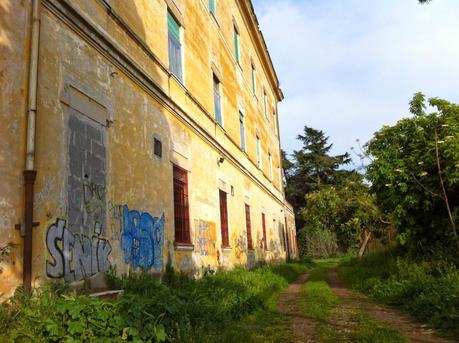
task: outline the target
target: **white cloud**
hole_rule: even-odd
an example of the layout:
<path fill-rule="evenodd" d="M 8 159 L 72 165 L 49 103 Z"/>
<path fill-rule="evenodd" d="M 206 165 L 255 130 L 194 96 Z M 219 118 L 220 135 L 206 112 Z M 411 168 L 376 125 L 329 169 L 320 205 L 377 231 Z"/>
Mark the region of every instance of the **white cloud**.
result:
<path fill-rule="evenodd" d="M 383 124 L 390 124 L 408 114 L 408 103 L 415 92 L 422 91 L 428 96 L 445 98 L 459 103 L 459 0 L 435 0 L 428 5 L 419 5 L 416 0 L 259 0 L 255 4 L 259 20 L 286 97 L 279 106 L 283 146 L 288 152 L 298 147 L 296 136 L 304 125 L 324 130 L 331 137 L 336 153 L 347 151 L 354 145 L 356 137 L 366 142 Z"/>

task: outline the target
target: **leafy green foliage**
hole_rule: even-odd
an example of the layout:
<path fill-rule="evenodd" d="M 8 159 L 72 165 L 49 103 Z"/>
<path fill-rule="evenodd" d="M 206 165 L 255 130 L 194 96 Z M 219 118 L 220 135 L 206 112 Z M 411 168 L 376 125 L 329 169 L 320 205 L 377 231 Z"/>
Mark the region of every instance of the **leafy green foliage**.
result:
<path fill-rule="evenodd" d="M 252 324 L 258 326 L 257 320 L 270 318 L 280 326 L 279 318 L 273 313 L 268 313 L 270 299 L 277 294 L 291 281 L 308 268 L 306 264 L 293 263 L 271 267 L 265 266 L 250 271 L 240 268 L 229 271 L 221 271 L 194 281 L 181 274 L 176 274 L 169 270 L 162 282 L 147 274 L 136 274 L 119 278 L 110 277 L 110 283 L 113 287 L 125 289 L 120 297 L 111 301 L 68 292 L 60 287 L 48 286 L 35 290 L 32 296 L 28 297 L 19 292 L 7 302 L 0 306 L 0 329 L 2 333 L 0 342 L 125 342 L 163 342 L 167 341 L 194 342 L 219 342 L 240 324 L 239 320 L 248 315 L 254 315 Z M 250 330 L 241 330 L 240 336 L 244 333 L 251 337 Z"/>
<path fill-rule="evenodd" d="M 300 255 L 305 256 L 310 256 L 314 258 L 324 258 L 336 256 L 339 254 L 337 241 L 335 233 L 327 229 L 306 226 L 297 233 L 297 242 L 300 253 Z"/>
<path fill-rule="evenodd" d="M 325 185 L 336 185 L 350 172 L 338 169 L 343 165 L 349 163 L 350 159 L 348 154 L 333 156 L 329 154 L 332 147 L 328 142 L 329 137 L 325 136 L 324 132 L 305 126 L 303 135 L 298 135 L 297 139 L 302 142 L 303 146 L 300 150 L 294 151 L 292 161 L 289 160 L 287 154 L 283 153 L 283 161 L 284 173 L 286 180 L 286 197 L 292 204 L 297 212 L 297 227 L 303 227 L 302 217 L 298 215 L 300 210 L 305 207 L 305 195 L 311 192 L 318 190 Z"/>
<path fill-rule="evenodd" d="M 342 264 L 339 268 L 340 274 L 356 288 L 368 294 L 374 298 L 389 304 L 399 306 L 419 319 L 426 322 L 431 326 L 459 339 L 459 270 L 454 265 L 443 260 L 426 262 L 420 261 L 415 261 L 386 252 L 370 254 L 361 259 L 351 259 Z"/>
<path fill-rule="evenodd" d="M 433 98 L 428 101 L 429 105 L 436 108 L 437 112 L 428 114 L 425 111 L 427 105 L 423 94 L 417 93 L 410 104 L 410 110 L 414 117 L 402 119 L 394 125 L 383 127 L 366 146 L 373 159 L 367 170 L 367 176 L 371 183 L 371 189 L 376 195 L 377 204 L 384 213 L 392 213 L 392 222 L 398 232 L 398 240 L 412 252 L 427 253 L 432 252 L 440 246 L 454 248 L 456 243 L 453 223 L 457 223 L 459 212 L 459 106 L 440 99 Z M 451 209 L 452 219 L 448 215 L 446 201 Z M 444 179 L 445 192 L 443 192 L 440 176 Z M 435 147 L 438 147 L 438 161 Z"/>
<path fill-rule="evenodd" d="M 357 250 L 361 243 L 365 231 L 381 231 L 382 227 L 379 218 L 379 211 L 374 202 L 374 198 L 368 193 L 368 188 L 363 182 L 363 178 L 358 174 L 350 174 L 339 188 L 331 187 L 326 187 L 306 195 L 306 207 L 300 212 L 306 225 L 299 233 L 298 244 L 302 254 L 318 257 L 335 256 L 338 252 L 338 248 L 341 253 L 349 253 Z"/>

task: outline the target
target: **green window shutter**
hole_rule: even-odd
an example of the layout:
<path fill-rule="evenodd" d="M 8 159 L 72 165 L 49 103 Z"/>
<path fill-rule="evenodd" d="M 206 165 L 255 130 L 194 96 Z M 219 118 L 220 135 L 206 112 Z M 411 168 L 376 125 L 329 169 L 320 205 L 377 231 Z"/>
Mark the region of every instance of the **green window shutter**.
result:
<path fill-rule="evenodd" d="M 168 27 L 169 33 L 173 35 L 179 42 L 180 40 L 180 26 L 170 12 L 168 12 Z"/>
<path fill-rule="evenodd" d="M 215 15 L 215 1 L 217 0 L 209 0 L 209 10 L 211 14 Z"/>
<path fill-rule="evenodd" d="M 172 73 L 181 81 L 183 76 L 182 69 L 182 54 L 181 49 L 180 30 L 180 26 L 170 12 L 168 12 L 168 42 L 169 64 L 169 68 Z"/>
<path fill-rule="evenodd" d="M 241 146 L 241 150 L 245 152 L 246 150 L 245 132 L 244 116 L 240 111 L 239 114 L 240 130 Z"/>
<path fill-rule="evenodd" d="M 252 88 L 253 94 L 256 94 L 256 86 L 255 81 L 256 83 L 255 74 L 255 69 L 253 65 L 252 66 Z"/>
<path fill-rule="evenodd" d="M 235 27 L 234 29 L 234 35 L 235 53 L 235 57 L 238 64 L 240 62 L 239 49 L 239 34 Z"/>

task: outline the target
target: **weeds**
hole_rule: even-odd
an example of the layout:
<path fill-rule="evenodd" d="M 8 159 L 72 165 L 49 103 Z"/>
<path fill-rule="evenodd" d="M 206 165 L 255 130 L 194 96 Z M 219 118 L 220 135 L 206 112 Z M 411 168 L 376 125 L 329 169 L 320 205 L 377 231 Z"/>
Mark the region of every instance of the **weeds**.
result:
<path fill-rule="evenodd" d="M 339 267 L 340 274 L 355 288 L 386 304 L 398 306 L 415 317 L 442 332 L 455 338 L 459 338 L 459 270 L 454 265 L 444 261 L 414 261 L 407 258 L 398 257 L 388 252 L 383 253 L 373 253 L 361 259 L 350 259 Z"/>
<path fill-rule="evenodd" d="M 24 296 L 20 290 L 6 303 L 0 305 L 0 342 L 122 342 L 126 341 L 141 342 L 211 342 L 230 341 L 236 336 L 247 342 L 277 341 L 268 339 L 275 337 L 275 332 L 282 332 L 288 330 L 288 326 L 275 310 L 274 299 L 287 284 L 307 269 L 309 265 L 294 263 L 270 267 L 264 266 L 250 271 L 240 268 L 229 271 L 218 271 L 213 275 L 209 273 L 201 279 L 194 280 L 170 270 L 163 276 L 162 281 L 145 274 L 136 274 L 117 278 L 113 274 L 108 278 L 111 287 L 124 289 L 124 293 L 116 299 L 110 301 L 69 292 L 60 285 L 53 284 L 35 290 L 31 297 Z M 267 324 L 272 325 L 272 331 Z"/>

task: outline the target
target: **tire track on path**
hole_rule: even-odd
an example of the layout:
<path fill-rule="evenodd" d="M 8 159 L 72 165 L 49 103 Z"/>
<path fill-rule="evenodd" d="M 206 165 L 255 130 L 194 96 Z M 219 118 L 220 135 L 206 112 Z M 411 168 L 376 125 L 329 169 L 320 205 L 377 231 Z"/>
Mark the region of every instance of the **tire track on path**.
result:
<path fill-rule="evenodd" d="M 372 301 L 357 293 L 350 290 L 344 282 L 340 278 L 335 267 L 328 270 L 327 280 L 330 286 L 335 293 L 342 301 L 339 309 L 344 313 L 356 310 L 364 310 L 371 318 L 384 323 L 401 332 L 412 342 L 417 343 L 453 343 L 454 341 L 439 337 L 431 330 L 426 330 L 410 316 L 401 313 L 394 309 L 383 306 Z"/>
<path fill-rule="evenodd" d="M 290 343 L 315 343 L 319 342 L 313 339 L 316 324 L 315 320 L 306 318 L 301 315 L 298 302 L 302 286 L 309 278 L 311 271 L 309 271 L 302 275 L 294 282 L 290 284 L 288 288 L 281 293 L 278 303 L 278 310 L 281 314 L 290 318 L 293 332 L 293 339 Z"/>

